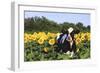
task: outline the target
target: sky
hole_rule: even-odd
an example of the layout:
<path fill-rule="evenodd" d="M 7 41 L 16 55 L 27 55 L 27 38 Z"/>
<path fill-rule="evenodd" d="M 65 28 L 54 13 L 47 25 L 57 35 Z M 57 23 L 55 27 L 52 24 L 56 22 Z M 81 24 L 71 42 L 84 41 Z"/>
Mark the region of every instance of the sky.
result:
<path fill-rule="evenodd" d="M 79 22 L 82 22 L 84 26 L 90 25 L 90 14 L 82 13 L 64 13 L 50 12 L 39 12 L 29 11 L 25 11 L 24 16 L 25 18 L 36 17 L 34 16 L 42 17 L 43 16 L 50 20 L 52 20 L 58 23 L 68 22 L 72 23 L 76 23 L 75 24 Z"/>

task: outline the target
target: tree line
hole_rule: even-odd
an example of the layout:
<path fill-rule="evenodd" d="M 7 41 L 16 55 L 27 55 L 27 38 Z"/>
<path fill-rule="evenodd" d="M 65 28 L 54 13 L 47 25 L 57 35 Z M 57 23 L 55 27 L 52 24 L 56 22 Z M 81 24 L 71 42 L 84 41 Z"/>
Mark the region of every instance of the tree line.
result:
<path fill-rule="evenodd" d="M 27 32 L 35 32 L 33 31 L 37 32 L 41 31 L 46 32 L 59 32 L 63 29 L 69 29 L 67 28 L 72 27 L 76 30 L 79 30 L 81 32 L 90 32 L 90 25 L 86 26 L 84 26 L 84 24 L 80 22 L 76 23 L 77 24 L 73 23 L 66 22 L 60 23 L 58 23 L 52 20 L 50 20 L 43 16 L 41 17 L 34 16 L 36 17 L 26 18 L 24 20 L 24 31 Z"/>

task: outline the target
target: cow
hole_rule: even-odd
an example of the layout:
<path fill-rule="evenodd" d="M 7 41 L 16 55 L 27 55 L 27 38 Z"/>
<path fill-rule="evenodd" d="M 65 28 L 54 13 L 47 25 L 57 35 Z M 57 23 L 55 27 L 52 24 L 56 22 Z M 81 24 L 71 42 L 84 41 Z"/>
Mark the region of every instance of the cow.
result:
<path fill-rule="evenodd" d="M 60 35 L 57 35 L 57 47 L 56 51 L 59 52 L 63 52 L 65 54 L 72 54 L 70 56 L 72 57 L 76 52 L 76 44 L 74 36 L 76 33 L 79 33 L 79 31 L 76 31 L 71 27 L 67 29 L 64 29 L 62 30 Z"/>

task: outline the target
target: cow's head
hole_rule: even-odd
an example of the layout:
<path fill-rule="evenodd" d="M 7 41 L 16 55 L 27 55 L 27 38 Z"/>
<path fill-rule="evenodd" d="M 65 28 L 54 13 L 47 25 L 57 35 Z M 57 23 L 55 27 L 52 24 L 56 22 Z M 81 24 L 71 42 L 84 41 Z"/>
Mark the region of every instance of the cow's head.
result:
<path fill-rule="evenodd" d="M 61 32 L 61 34 L 57 35 L 57 41 L 59 37 L 60 38 L 61 37 L 65 35 L 63 34 L 67 34 L 67 40 L 70 41 L 74 40 L 74 34 L 80 33 L 78 32 L 80 31 L 75 29 L 74 31 L 74 28 L 71 27 L 67 29 L 63 28 Z"/>
<path fill-rule="evenodd" d="M 70 41 L 74 40 L 74 35 L 79 33 L 81 31 L 77 30 L 73 30 L 75 29 L 71 27 L 66 31 L 67 33 L 65 34 L 68 34 L 68 40 Z"/>

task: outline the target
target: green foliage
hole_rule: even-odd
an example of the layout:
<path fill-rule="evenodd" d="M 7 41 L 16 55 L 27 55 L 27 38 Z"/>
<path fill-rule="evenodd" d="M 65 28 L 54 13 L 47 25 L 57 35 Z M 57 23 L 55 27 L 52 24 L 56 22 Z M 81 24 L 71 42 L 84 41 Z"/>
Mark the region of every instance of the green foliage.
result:
<path fill-rule="evenodd" d="M 77 47 L 79 49 L 78 54 L 78 55 L 81 59 L 90 58 L 90 41 L 86 42 L 84 42 L 80 43 Z"/>
<path fill-rule="evenodd" d="M 86 31 L 90 32 L 90 26 L 88 25 L 89 26 L 84 26 L 83 23 L 80 22 L 76 23 L 77 24 L 67 22 L 59 23 L 52 21 L 43 16 L 41 17 L 37 17 L 37 16 L 33 18 L 29 18 L 25 19 L 25 25 L 24 23 L 25 27 L 24 25 L 25 31 L 26 32 L 35 32 L 33 31 L 37 32 L 41 31 L 50 32 L 59 32 L 63 29 L 65 28 L 66 29 L 70 27 L 72 27 L 76 30 L 80 30 L 82 32 L 88 32 Z M 67 20 L 66 19 L 66 21 L 67 21 Z"/>
<path fill-rule="evenodd" d="M 25 47 L 24 52 L 24 61 L 40 61 L 55 60 L 61 60 L 76 59 L 85 59 L 90 58 L 90 41 L 85 41 L 87 42 L 83 42 L 77 45 L 77 51 L 78 49 L 80 50 L 76 52 L 73 57 L 70 57 L 70 55 L 59 52 L 56 52 L 54 47 L 51 47 L 50 49 L 50 46 L 48 52 L 46 53 L 45 51 L 44 53 L 43 46 L 39 46 L 37 43 L 33 42 L 29 42 L 24 44 L 24 49 Z"/>

